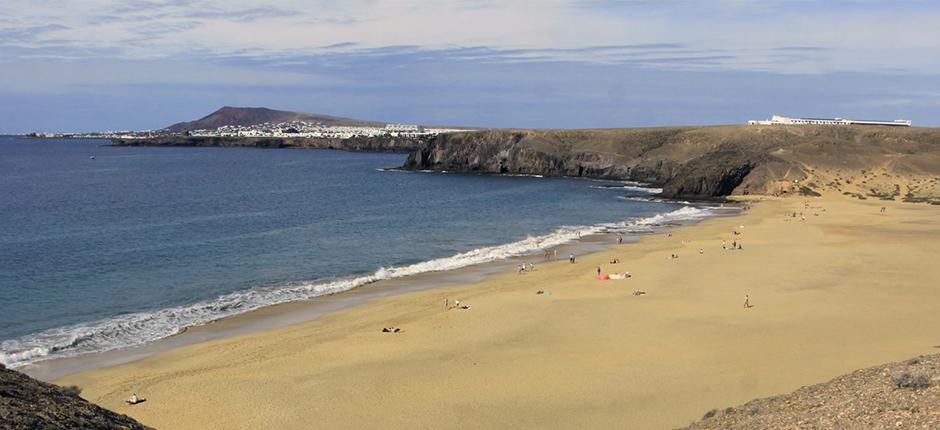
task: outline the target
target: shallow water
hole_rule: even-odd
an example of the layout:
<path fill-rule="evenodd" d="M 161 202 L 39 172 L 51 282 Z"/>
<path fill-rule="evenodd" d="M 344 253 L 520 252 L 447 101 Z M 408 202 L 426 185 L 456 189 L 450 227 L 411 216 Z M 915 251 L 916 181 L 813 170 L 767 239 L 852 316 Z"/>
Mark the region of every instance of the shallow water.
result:
<path fill-rule="evenodd" d="M 403 164 L 405 155 L 357 153 L 322 150 L 269 150 L 242 148 L 161 148 L 100 146 L 106 141 L 58 140 L 28 140 L 0 137 L 0 316 L 0 361 L 16 365 L 46 358 L 112 349 L 166 337 L 185 327 L 265 306 L 344 290 L 382 279 L 456 268 L 530 252 L 600 230 L 644 228 L 645 224 L 703 216 L 706 211 L 674 203 L 625 199 L 624 195 L 643 195 L 647 191 L 632 184 L 599 188 L 604 182 L 571 179 L 418 173 L 381 170 Z"/>

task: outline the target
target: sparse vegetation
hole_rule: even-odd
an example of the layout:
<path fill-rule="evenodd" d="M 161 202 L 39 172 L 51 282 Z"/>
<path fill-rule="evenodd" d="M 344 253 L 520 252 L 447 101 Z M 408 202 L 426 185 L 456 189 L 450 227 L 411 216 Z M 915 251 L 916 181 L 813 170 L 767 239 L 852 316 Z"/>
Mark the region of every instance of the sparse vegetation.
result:
<path fill-rule="evenodd" d="M 82 391 L 80 387 L 74 385 L 70 385 L 70 386 L 63 387 L 63 391 L 68 394 L 76 397 L 80 396 L 81 392 Z"/>
<path fill-rule="evenodd" d="M 810 188 L 806 186 L 801 186 L 800 189 L 800 194 L 804 196 L 820 197 L 822 195 L 821 194 Z"/>
<path fill-rule="evenodd" d="M 896 388 L 901 389 L 907 388 L 917 390 L 926 388 L 930 386 L 930 377 L 925 373 L 913 373 L 906 371 L 893 375 L 892 381 Z"/>
<path fill-rule="evenodd" d="M 902 362 L 890 363 L 856 371 L 817 385 L 805 386 L 791 393 L 751 401 L 738 407 L 709 412 L 699 421 L 688 426 L 687 430 L 759 429 L 770 428 L 923 428 L 940 429 L 940 415 L 931 413 L 940 402 L 940 384 L 933 383 L 940 374 L 940 354 L 918 356 Z"/>

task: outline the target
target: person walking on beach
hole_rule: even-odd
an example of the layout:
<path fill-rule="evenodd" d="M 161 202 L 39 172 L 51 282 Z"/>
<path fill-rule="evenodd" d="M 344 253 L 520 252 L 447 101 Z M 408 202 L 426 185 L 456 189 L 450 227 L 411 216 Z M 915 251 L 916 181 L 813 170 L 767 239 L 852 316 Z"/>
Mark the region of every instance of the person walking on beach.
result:
<path fill-rule="evenodd" d="M 623 238 L 622 234 L 618 236 L 618 244 L 622 244 L 623 242 Z"/>
<path fill-rule="evenodd" d="M 881 212 L 882 214 L 886 213 L 886 207 L 884 206 L 882 206 L 880 210 L 880 214 Z"/>
<path fill-rule="evenodd" d="M 748 308 L 752 307 L 752 306 L 749 301 L 749 296 L 747 293 L 745 296 L 744 308 Z"/>
<path fill-rule="evenodd" d="M 575 263 L 575 256 L 573 253 L 569 255 L 569 262 L 573 264 Z"/>
<path fill-rule="evenodd" d="M 600 267 L 598 265 L 597 270 L 597 276 L 600 277 L 601 273 L 602 272 Z"/>

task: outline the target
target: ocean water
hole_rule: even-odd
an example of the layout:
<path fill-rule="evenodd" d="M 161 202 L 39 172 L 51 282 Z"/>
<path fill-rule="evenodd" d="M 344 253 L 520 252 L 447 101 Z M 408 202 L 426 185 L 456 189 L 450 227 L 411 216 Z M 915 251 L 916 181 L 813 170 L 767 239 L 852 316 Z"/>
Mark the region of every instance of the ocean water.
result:
<path fill-rule="evenodd" d="M 177 333 L 180 329 L 268 305 L 342 291 L 382 279 L 456 268 L 528 253 L 601 231 L 636 231 L 661 222 L 706 216 L 709 210 L 670 202 L 634 199 L 652 192 L 636 184 L 568 179 L 384 171 L 402 164 L 406 156 L 319 150 L 271 150 L 240 148 L 174 148 L 108 147 L 106 141 L 72 140 L 30 140 L 0 136 L 0 362 L 15 366 L 45 359 L 108 350 L 147 342 Z"/>

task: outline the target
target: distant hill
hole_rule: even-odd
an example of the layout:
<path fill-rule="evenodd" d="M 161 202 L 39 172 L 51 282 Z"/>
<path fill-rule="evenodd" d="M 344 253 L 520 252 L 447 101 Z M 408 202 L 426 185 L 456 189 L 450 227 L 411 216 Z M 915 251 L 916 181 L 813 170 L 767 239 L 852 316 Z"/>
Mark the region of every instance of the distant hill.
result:
<path fill-rule="evenodd" d="M 260 124 L 267 122 L 276 123 L 292 121 L 301 121 L 333 126 L 384 126 L 386 122 L 371 121 L 340 117 L 311 113 L 283 111 L 257 107 L 236 107 L 226 106 L 198 120 L 173 124 L 166 128 L 172 132 L 183 132 L 202 129 L 215 129 L 219 127 L 228 125 L 237 126 L 248 126 Z"/>

